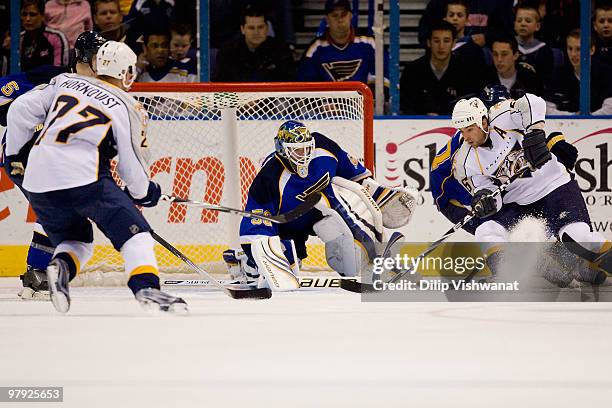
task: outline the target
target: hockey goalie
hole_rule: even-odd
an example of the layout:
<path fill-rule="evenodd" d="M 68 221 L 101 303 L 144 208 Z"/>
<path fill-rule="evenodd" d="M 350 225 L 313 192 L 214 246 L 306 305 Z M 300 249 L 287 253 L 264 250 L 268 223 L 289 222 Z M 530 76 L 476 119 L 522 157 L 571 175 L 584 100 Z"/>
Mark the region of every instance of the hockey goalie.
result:
<path fill-rule="evenodd" d="M 223 254 L 233 278 L 243 277 L 256 281 L 259 287 L 268 287 L 274 291 L 287 291 L 299 288 L 297 275 L 301 261 L 307 257 L 306 242 L 309 236 L 317 236 L 324 242 L 326 260 L 330 267 L 344 277 L 357 276 L 376 256 L 383 238 L 383 228 L 397 228 L 409 222 L 417 202 L 417 193 L 409 189 L 392 189 L 381 186 L 373 179 L 370 171 L 333 141 L 321 133 L 311 132 L 302 122 L 290 120 L 281 125 L 275 137 L 275 151 L 268 155 L 249 189 L 246 210 L 265 215 L 276 215 L 292 210 L 310 194 L 321 192 L 322 198 L 313 209 L 294 221 L 284 224 L 273 224 L 260 219 L 243 218 L 240 227 L 240 241 L 242 250 L 230 249 Z"/>

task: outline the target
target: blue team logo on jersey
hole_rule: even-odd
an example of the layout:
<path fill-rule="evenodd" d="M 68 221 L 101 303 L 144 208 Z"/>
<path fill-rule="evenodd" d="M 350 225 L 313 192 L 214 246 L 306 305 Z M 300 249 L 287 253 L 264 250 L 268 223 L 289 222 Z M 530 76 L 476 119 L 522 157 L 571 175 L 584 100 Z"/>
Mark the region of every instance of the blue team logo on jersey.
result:
<path fill-rule="evenodd" d="M 304 201 L 308 196 L 317 192 L 321 192 L 330 184 L 331 178 L 329 172 L 326 172 L 323 176 L 303 192 L 295 196 L 300 201 Z"/>
<path fill-rule="evenodd" d="M 325 70 L 330 77 L 335 81 L 345 81 L 350 79 L 355 76 L 359 69 L 362 63 L 362 59 L 355 59 L 357 60 L 343 61 L 339 61 L 324 63 L 322 65 Z"/>

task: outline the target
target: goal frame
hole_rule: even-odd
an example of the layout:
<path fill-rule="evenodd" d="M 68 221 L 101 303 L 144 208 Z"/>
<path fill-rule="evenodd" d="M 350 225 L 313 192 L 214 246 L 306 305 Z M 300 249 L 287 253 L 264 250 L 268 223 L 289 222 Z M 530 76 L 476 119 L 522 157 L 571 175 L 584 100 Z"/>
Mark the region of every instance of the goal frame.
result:
<path fill-rule="evenodd" d="M 363 138 L 364 148 L 364 164 L 374 175 L 374 159 L 373 126 L 374 108 L 373 95 L 369 87 L 365 83 L 354 81 L 347 81 L 343 82 L 272 82 L 250 83 L 144 83 L 135 83 L 130 90 L 130 92 L 226 92 L 286 92 L 291 91 L 300 92 L 355 91 L 361 94 L 363 98 L 364 130 Z"/>

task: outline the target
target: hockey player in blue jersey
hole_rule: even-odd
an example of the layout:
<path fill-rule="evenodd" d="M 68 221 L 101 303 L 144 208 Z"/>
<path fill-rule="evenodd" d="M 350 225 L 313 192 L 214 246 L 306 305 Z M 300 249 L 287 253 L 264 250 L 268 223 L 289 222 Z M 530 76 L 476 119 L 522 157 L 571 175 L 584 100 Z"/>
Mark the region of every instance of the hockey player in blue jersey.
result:
<path fill-rule="evenodd" d="M 317 236 L 324 242 L 327 261 L 331 268 L 344 276 L 356 276 L 365 265 L 377 255 L 376 241 L 381 238 L 375 227 L 356 215 L 334 187 L 338 185 L 353 191 L 360 190 L 370 196 L 381 209 L 383 226 L 394 228 L 404 225 L 410 220 L 416 200 L 412 192 L 405 189 L 391 189 L 381 186 L 373 179 L 370 171 L 332 140 L 318 132 L 310 133 L 309 129 L 301 122 L 290 120 L 281 125 L 275 138 L 275 151 L 267 157 L 249 189 L 246 210 L 258 213 L 274 215 L 292 210 L 310 194 L 321 192 L 322 198 L 315 208 L 296 220 L 286 224 L 273 224 L 257 219 L 243 218 L 240 228 L 240 238 L 244 255 L 235 250 L 226 251 L 225 258 L 228 263 L 240 263 L 240 270 L 252 278 L 262 277 L 260 284 L 275 290 L 290 290 L 298 287 L 296 275 L 301 260 L 306 258 L 306 241 L 309 236 Z"/>
<path fill-rule="evenodd" d="M 87 31 L 80 34 L 75 43 L 75 47 L 73 56 L 72 67 L 42 66 L 29 71 L 0 78 L 0 88 L 2 92 L 0 96 L 0 126 L 7 127 L 7 113 L 10 106 L 15 99 L 31 90 L 37 85 L 49 83 L 52 78 L 60 74 L 73 71 L 82 75 L 93 76 L 92 60 L 98 49 L 107 40 L 93 31 Z M 45 300 L 49 299 L 47 282 L 45 270 L 54 252 L 54 248 L 40 224 L 36 222 L 31 243 L 28 251 L 26 272 L 20 278 L 23 284 L 23 288 L 19 293 L 20 298 L 24 300 Z M 27 163 L 27 159 L 32 143 L 28 143 L 19 154 L 21 162 Z M 21 179 L 17 177 L 11 177 L 12 181 L 27 195 L 21 186 Z M 2 152 L 4 151 L 5 135 L 2 136 Z M 0 160 L 0 167 L 2 166 L 4 160 Z M 37 137 L 33 136 L 32 142 Z"/>

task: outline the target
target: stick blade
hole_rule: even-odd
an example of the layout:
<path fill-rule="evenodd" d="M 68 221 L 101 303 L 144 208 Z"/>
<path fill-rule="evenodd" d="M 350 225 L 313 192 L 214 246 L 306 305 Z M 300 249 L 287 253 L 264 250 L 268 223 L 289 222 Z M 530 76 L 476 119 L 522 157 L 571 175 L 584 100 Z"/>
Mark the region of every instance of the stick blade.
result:
<path fill-rule="evenodd" d="M 233 289 L 227 288 L 228 291 L 231 297 L 235 299 L 268 299 L 272 297 L 272 293 L 271 289 L 267 288 L 240 289 Z"/>
<path fill-rule="evenodd" d="M 376 291 L 372 284 L 363 283 L 351 280 L 340 280 L 340 287 L 345 290 L 356 293 L 370 293 Z"/>

